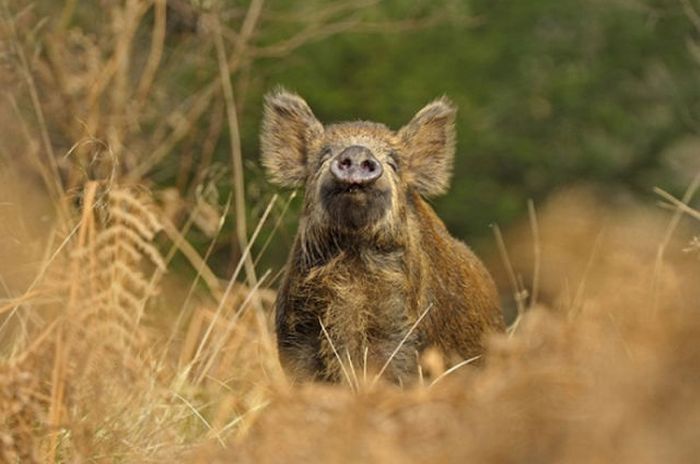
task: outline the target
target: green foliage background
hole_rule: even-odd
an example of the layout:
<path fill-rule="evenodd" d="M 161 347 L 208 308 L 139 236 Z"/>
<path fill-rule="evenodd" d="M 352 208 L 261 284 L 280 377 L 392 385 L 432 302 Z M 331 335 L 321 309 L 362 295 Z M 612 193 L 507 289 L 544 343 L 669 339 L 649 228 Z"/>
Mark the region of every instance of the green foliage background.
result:
<path fill-rule="evenodd" d="M 251 220 L 254 224 L 273 188 L 266 183 L 258 164 L 258 132 L 263 94 L 279 84 L 303 95 L 323 122 L 356 119 L 377 120 L 397 129 L 426 103 L 444 93 L 459 106 L 457 159 L 451 192 L 433 202 L 438 212 L 455 235 L 479 247 L 483 240 L 491 240 L 490 224 L 510 225 L 525 213 L 528 198 L 538 203 L 558 188 L 581 182 L 626 189 L 651 200 L 654 185 L 679 193 L 700 163 L 697 133 L 700 108 L 697 32 L 687 12 L 692 0 L 384 0 L 360 10 L 361 19 L 387 23 L 387 28 L 357 29 L 311 41 L 287 54 L 252 60 L 241 69 L 237 91 Z M 214 49 L 202 54 L 201 40 L 187 22 L 170 15 L 163 68 L 169 86 L 184 99 L 217 75 Z M 277 20 L 264 22 L 255 39 L 260 47 L 293 33 L 298 24 L 284 16 L 302 18 L 332 3 L 328 1 L 271 0 L 264 5 L 263 16 L 273 11 Z M 196 153 L 197 146 L 184 146 L 157 167 L 151 178 L 162 186 L 174 185 L 181 154 L 186 150 Z M 282 264 L 296 224 L 291 213 L 267 255 L 268 264 Z M 74 22 L 99 28 L 99 7 L 78 9 Z M 230 165 L 229 140 L 225 131 L 218 140 L 214 157 L 224 165 Z M 436 15 L 443 18 L 431 27 L 393 27 L 410 19 L 415 21 Z M 227 12 L 245 11 L 248 2 L 213 2 Z M 230 260 L 224 246 L 215 254 L 222 263 Z M 231 183 L 224 179 L 220 186 L 224 199 Z"/>
<path fill-rule="evenodd" d="M 309 45 L 287 59 L 261 65 L 263 72 L 248 104 L 259 108 L 260 94 L 278 82 L 301 93 L 308 100 L 319 117 L 327 121 L 361 118 L 382 121 L 397 129 L 426 102 L 445 93 L 459 105 L 457 162 L 451 192 L 435 202 L 438 211 L 455 235 L 473 240 L 491 236 L 489 223 L 507 225 L 524 214 L 528 197 L 538 202 L 555 189 L 572 183 L 587 182 L 626 188 L 649 198 L 654 185 L 678 191 L 686 180 L 676 172 L 684 167 L 674 154 L 697 130 L 699 104 L 698 67 L 688 48 L 696 34 L 678 1 L 530 0 L 466 0 L 455 5 L 474 20 L 466 24 L 448 22 L 428 30 L 396 34 L 349 34 Z M 253 159 L 256 152 L 254 119 L 246 128 L 246 151 Z M 414 3 L 394 0 L 384 7 L 389 16 Z"/>

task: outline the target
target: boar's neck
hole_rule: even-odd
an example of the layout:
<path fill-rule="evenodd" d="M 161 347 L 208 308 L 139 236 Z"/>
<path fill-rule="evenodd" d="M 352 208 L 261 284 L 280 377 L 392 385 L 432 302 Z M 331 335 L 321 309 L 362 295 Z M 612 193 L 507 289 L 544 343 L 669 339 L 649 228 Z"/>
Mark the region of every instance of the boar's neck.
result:
<path fill-rule="evenodd" d="M 383 256 L 395 256 L 403 253 L 409 240 L 406 228 L 402 227 L 395 227 L 391 230 L 384 229 L 376 231 L 369 229 L 364 230 L 350 231 L 332 228 L 307 226 L 300 228 L 295 249 L 295 263 L 299 271 L 306 272 L 339 259 L 359 260 L 356 264 L 372 263 L 377 260 L 381 260 Z"/>

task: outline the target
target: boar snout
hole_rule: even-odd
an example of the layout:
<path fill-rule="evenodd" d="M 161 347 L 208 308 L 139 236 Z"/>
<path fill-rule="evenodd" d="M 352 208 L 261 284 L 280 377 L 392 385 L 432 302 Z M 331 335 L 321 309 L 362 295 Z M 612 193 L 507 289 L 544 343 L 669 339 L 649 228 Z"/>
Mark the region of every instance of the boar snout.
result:
<path fill-rule="evenodd" d="M 369 185 L 379 178 L 382 174 L 383 170 L 381 163 L 377 160 L 368 148 L 356 145 L 344 148 L 331 162 L 330 170 L 333 176 L 338 182 L 345 184 L 363 186 Z"/>

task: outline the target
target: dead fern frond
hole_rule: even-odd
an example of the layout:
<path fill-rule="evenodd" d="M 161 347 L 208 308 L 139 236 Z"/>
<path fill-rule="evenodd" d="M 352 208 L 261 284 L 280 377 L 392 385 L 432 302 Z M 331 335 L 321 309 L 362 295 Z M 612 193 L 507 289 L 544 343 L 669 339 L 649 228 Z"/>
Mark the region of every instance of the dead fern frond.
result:
<path fill-rule="evenodd" d="M 162 227 L 148 195 L 123 187 L 113 186 L 101 194 L 101 198 L 92 205 L 84 205 L 85 208 L 94 208 L 92 224 L 84 225 L 90 229 L 88 242 L 74 249 L 72 259 L 78 262 L 79 275 L 70 277 L 81 282 L 76 308 L 72 308 L 72 321 L 76 327 L 84 327 L 88 317 L 93 323 L 122 324 L 125 333 L 138 333 L 137 324 L 146 302 L 155 292 L 157 285 L 146 272 L 156 270 L 162 273 L 166 270 L 165 261 L 153 241 Z M 98 330 L 91 325 L 90 333 L 94 333 Z M 122 331 L 114 331 L 115 336 Z"/>
<path fill-rule="evenodd" d="M 52 395 L 48 422 L 52 427 L 50 444 L 51 456 L 66 455 L 81 455 L 80 447 L 87 442 L 91 453 L 98 449 L 113 450 L 128 447 L 118 436 L 127 436 L 132 424 L 124 415 L 133 401 L 146 401 L 146 397 L 134 398 L 133 386 L 137 384 L 143 389 L 150 388 L 152 408 L 164 398 L 160 393 L 166 388 L 148 377 L 154 368 L 148 363 L 153 344 L 147 329 L 141 325 L 141 318 L 151 298 L 158 292 L 160 278 L 166 270 L 165 260 L 154 242 L 162 227 L 158 212 L 147 192 L 132 188 L 89 181 L 83 190 L 81 219 L 75 239 L 71 241 L 71 248 L 62 261 L 57 261 L 48 288 L 63 294 L 59 300 L 66 302 L 58 313 L 58 327 L 53 357 Z M 171 420 L 153 411 L 146 420 Z M 171 411 L 179 415 L 179 407 Z"/>
<path fill-rule="evenodd" d="M 39 379 L 35 371 L 27 369 L 28 366 L 9 363 L 0 365 L 0 461 L 10 463 L 14 462 L 31 463 L 41 462 L 38 446 L 34 437 L 45 428 L 46 397 L 39 393 Z"/>

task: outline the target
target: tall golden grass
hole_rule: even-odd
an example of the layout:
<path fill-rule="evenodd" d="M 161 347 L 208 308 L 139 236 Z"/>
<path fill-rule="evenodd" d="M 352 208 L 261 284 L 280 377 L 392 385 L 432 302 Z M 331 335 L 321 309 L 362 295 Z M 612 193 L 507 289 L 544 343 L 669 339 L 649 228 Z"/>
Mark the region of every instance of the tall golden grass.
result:
<path fill-rule="evenodd" d="M 538 246 L 533 246 L 530 224 L 507 235 L 514 274 L 520 266 L 540 270 L 537 277 L 530 272 L 530 281 L 539 282 L 539 302 L 527 297 L 524 311 L 508 333 L 491 338 L 484 368 L 467 366 L 443 376 L 437 363 L 425 362 L 433 377 L 406 391 L 385 385 L 356 391 L 322 384 L 276 390 L 263 414 L 227 450 L 210 449 L 194 458 L 193 462 L 527 462 L 695 462 L 700 451 L 697 435 L 700 425 L 700 292 L 697 284 L 700 268 L 697 246 L 687 246 L 699 224 L 680 221 L 681 213 L 599 195 L 587 188 L 574 188 L 552 198 L 537 216 Z M 698 219 L 698 213 L 665 195 L 672 203 Z M 516 296 L 533 288 L 517 287 Z"/>
<path fill-rule="evenodd" d="M 155 237 L 163 228 L 157 211 L 146 192 L 88 182 L 83 193 L 81 214 L 68 236 L 52 233 L 37 237 L 15 233 L 16 247 L 7 246 L 2 279 L 9 294 L 13 287 L 13 276 L 25 290 L 17 295 L 8 294 L 2 303 L 3 357 L 0 390 L 2 446 L 0 456 L 6 462 L 71 462 L 84 460 L 142 462 L 173 459 L 198 442 L 213 439 L 222 443 L 246 414 L 263 406 L 266 400 L 265 390 L 279 375 L 266 319 L 271 298 L 268 291 L 232 283 L 223 290 L 206 292 L 167 274 L 169 257 L 156 246 Z M 11 271 L 15 263 L 20 270 L 25 258 L 24 240 L 44 241 L 49 252 L 35 262 L 35 275 L 27 270 L 28 281 Z M 12 219 L 33 220 L 31 207 Z M 4 191 L 2 197 L 16 201 L 16 191 Z M 253 295 L 258 299 L 261 309 L 250 309 Z"/>
<path fill-rule="evenodd" d="M 276 18 L 259 0 L 225 12 L 193 8 L 195 1 L 133 0 L 106 3 L 99 16 L 109 27 L 82 28 L 70 26 L 81 12 L 76 1 L 23 3 L 2 0 L 2 99 L 0 117 L 0 462 L 358 462 L 507 462 L 512 461 L 689 462 L 700 453 L 696 436 L 700 426 L 700 260 L 698 211 L 690 206 L 698 181 L 681 200 L 658 190 L 660 205 L 646 205 L 580 188 L 555 196 L 522 227 L 498 236 L 504 264 L 491 263 L 504 290 L 511 286 L 518 317 L 508 334 L 492 338 L 483 368 L 466 365 L 447 372 L 435 352 L 423 357 L 421 383 L 408 389 L 359 381 L 353 387 L 287 384 L 277 361 L 270 318 L 277 271 L 258 272 L 255 265 L 267 245 L 258 237 L 279 227 L 289 201 L 272 196 L 253 205 L 247 200 L 238 125 L 240 97 L 247 86 L 244 69 L 258 57 L 282 56 L 305 42 L 354 28 L 377 26 L 357 20 L 356 12 L 374 2 L 330 3 L 310 16 L 296 16 L 300 32 L 263 47 L 255 41 Z M 223 177 L 211 167 L 213 150 L 225 126 L 230 137 L 232 197 L 223 201 L 206 179 Z M 221 280 L 208 264 L 225 223 L 233 216 L 238 257 L 230 274 Z M 200 90 L 184 97 L 165 75 L 210 56 Z M 179 28 L 202 29 L 196 40 L 179 44 L 173 52 L 181 61 L 162 62 L 169 24 L 179 21 Z M 175 154 L 181 159 L 176 188 L 160 189 L 149 174 Z M 190 239 L 193 228 L 210 239 L 210 245 L 199 249 Z M 425 22 L 397 22 L 396 28 L 429 26 L 440 17 Z M 190 265 L 188 272 L 172 266 L 176 256 Z"/>

